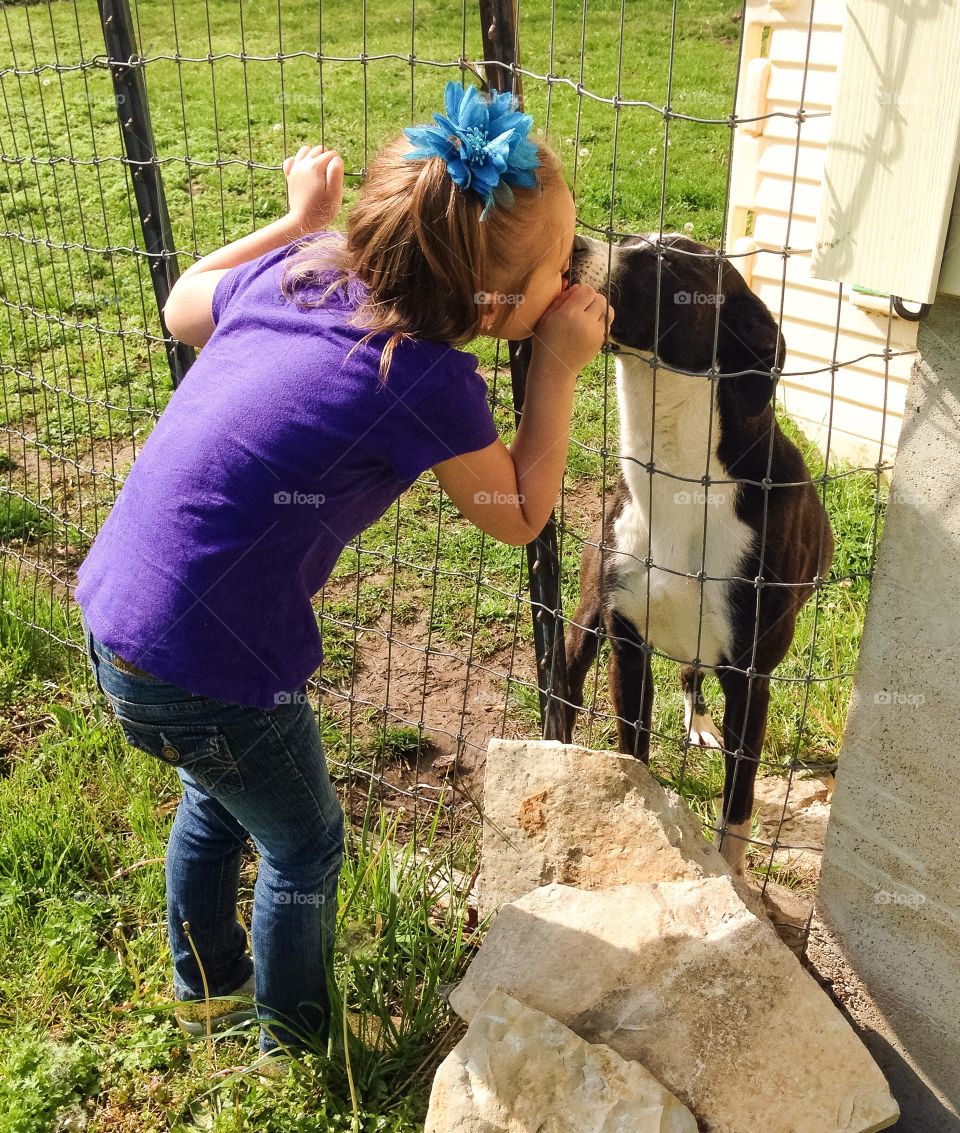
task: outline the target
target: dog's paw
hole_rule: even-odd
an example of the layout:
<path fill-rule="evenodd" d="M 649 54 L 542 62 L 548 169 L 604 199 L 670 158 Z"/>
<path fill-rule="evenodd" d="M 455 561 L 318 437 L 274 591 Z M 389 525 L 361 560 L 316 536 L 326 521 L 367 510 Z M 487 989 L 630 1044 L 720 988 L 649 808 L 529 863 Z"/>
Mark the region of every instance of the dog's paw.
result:
<path fill-rule="evenodd" d="M 714 724 L 710 716 L 704 717 L 694 717 L 690 728 L 689 735 L 691 745 L 722 750 L 723 746 Z"/>
<path fill-rule="evenodd" d="M 691 702 L 691 698 L 687 698 L 685 709 L 685 728 L 691 745 L 720 750 L 724 747 L 721 738 L 709 712 L 697 712 Z"/>
<path fill-rule="evenodd" d="M 746 856 L 749 843 L 751 828 L 751 820 L 749 819 L 742 823 L 727 823 L 725 829 L 718 831 L 719 837 L 719 851 L 735 875 L 744 876 L 746 869 Z"/>

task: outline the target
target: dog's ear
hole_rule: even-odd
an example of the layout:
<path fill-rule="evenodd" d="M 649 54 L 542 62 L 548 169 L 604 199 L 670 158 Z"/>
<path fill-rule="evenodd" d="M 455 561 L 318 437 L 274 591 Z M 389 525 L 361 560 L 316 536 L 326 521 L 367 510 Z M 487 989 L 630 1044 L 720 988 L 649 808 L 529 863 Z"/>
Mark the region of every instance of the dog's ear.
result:
<path fill-rule="evenodd" d="M 775 320 L 761 300 L 745 287 L 742 292 L 727 293 L 721 307 L 717 357 L 720 373 L 738 376 L 719 379 L 728 384 L 742 412 L 748 416 L 756 416 L 766 408 L 774 394 L 775 380 L 771 370 L 782 366 L 785 355 L 785 343 Z"/>

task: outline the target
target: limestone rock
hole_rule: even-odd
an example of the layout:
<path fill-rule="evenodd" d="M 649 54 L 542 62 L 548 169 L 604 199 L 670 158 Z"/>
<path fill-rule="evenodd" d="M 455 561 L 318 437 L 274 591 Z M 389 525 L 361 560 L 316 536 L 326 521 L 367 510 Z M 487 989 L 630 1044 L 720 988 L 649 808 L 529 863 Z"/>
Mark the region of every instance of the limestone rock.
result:
<path fill-rule="evenodd" d="M 527 1133 L 534 1130 L 557 1133 L 698 1133 L 694 1115 L 638 1063 L 625 1061 L 607 1046 L 588 1044 L 563 1025 L 499 991 L 494 991 L 477 1010 L 463 1039 L 439 1067 L 434 1083 L 424 1133 Z"/>
<path fill-rule="evenodd" d="M 469 1022 L 496 987 L 564 1024 L 588 1042 L 606 1044 L 627 1060 L 640 1062 L 714 1133 L 872 1133 L 894 1124 L 899 1111 L 878 1068 L 845 1019 L 767 924 L 754 916 L 741 901 L 728 876 L 689 881 L 637 884 L 591 892 L 557 884 L 544 886 L 502 908 L 465 977 L 449 998 L 453 1008 Z"/>
<path fill-rule="evenodd" d="M 770 776 L 756 779 L 755 788 L 755 805 L 760 830 L 758 839 L 770 843 L 776 840 L 780 845 L 772 856 L 775 863 L 789 868 L 797 879 L 812 884 L 818 880 L 829 815 L 833 784 L 833 777 L 805 779 Z"/>
<path fill-rule="evenodd" d="M 762 901 L 766 914 L 781 940 L 801 959 L 804 954 L 808 928 L 814 904 L 814 893 L 799 893 L 768 878 L 751 880 Z"/>
<path fill-rule="evenodd" d="M 700 822 L 679 798 L 662 787 L 638 759 L 551 741 L 492 739 L 488 747 L 483 798 L 484 819 L 479 898 L 481 918 L 497 911 L 501 905 L 552 881 L 590 890 L 646 881 L 696 880 L 708 876 L 731 875 L 730 866 L 704 837 Z M 739 877 L 733 883 L 748 906 L 761 916 L 763 907 L 755 891 Z"/>

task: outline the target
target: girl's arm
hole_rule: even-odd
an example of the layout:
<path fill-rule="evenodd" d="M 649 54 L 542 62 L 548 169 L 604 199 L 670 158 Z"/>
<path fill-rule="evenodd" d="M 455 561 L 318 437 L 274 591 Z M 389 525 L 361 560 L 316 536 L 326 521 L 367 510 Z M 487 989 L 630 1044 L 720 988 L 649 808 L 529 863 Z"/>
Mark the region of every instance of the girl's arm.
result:
<path fill-rule="evenodd" d="M 544 527 L 558 495 L 567 458 L 570 424 L 577 371 L 563 364 L 545 365 L 534 351 L 528 371 L 524 409 L 515 439 L 509 450 L 500 439 L 481 450 L 443 462 L 433 468 L 441 485 L 463 516 L 497 540 L 513 545 L 523 545 L 533 541 Z"/>
<path fill-rule="evenodd" d="M 304 146 L 293 156 L 284 160 L 283 169 L 287 182 L 289 208 L 285 216 L 213 252 L 192 264 L 177 280 L 164 307 L 164 319 L 170 334 L 192 346 L 203 346 L 213 332 L 212 301 L 215 288 L 226 271 L 313 232 L 325 229 L 339 212 L 343 195 L 343 163 L 336 151 Z"/>
<path fill-rule="evenodd" d="M 500 440 L 483 449 L 437 464 L 433 470 L 443 488 L 464 517 L 498 540 L 515 546 L 532 542 L 542 531 L 558 496 L 566 463 L 575 383 L 579 371 L 598 353 L 615 312 L 600 293 L 580 282 L 559 295 L 535 328 L 522 417 L 513 443 L 508 450 Z"/>
<path fill-rule="evenodd" d="M 175 286 L 186 280 L 210 271 L 223 272 L 260 256 L 311 231 L 300 223 L 295 217 L 288 213 L 282 217 L 249 234 L 234 241 L 212 252 L 193 263 L 182 273 Z"/>

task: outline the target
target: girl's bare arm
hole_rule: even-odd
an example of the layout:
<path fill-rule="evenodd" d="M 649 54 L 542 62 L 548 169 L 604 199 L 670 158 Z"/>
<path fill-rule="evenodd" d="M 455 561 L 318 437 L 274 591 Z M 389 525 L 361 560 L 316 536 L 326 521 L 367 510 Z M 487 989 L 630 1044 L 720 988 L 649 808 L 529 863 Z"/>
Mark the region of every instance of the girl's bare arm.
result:
<path fill-rule="evenodd" d="M 164 307 L 164 317 L 168 330 L 178 339 L 192 346 L 203 346 L 213 332 L 212 301 L 216 286 L 226 271 L 313 232 L 325 229 L 339 212 L 343 194 L 343 163 L 336 151 L 304 146 L 297 154 L 286 159 L 282 166 L 287 180 L 289 210 L 285 216 L 207 255 L 190 266 L 177 280 Z"/>
<path fill-rule="evenodd" d="M 559 493 L 567 457 L 574 390 L 577 374 L 598 353 L 615 312 L 602 295 L 587 285 L 578 283 L 557 298 L 535 328 L 523 412 L 513 443 L 509 449 L 499 440 L 483 449 L 444 461 L 433 469 L 443 489 L 466 518 L 499 541 L 518 546 L 533 541 L 545 525 Z"/>
<path fill-rule="evenodd" d="M 510 545 L 523 545 L 533 541 L 545 525 L 558 495 L 566 462 L 574 390 L 577 372 L 564 365 L 538 365 L 535 354 L 527 374 L 527 392 L 523 415 L 513 445 L 508 449 L 499 439 L 486 448 L 442 463 L 433 468 L 441 485 L 462 514 L 489 535 Z"/>

